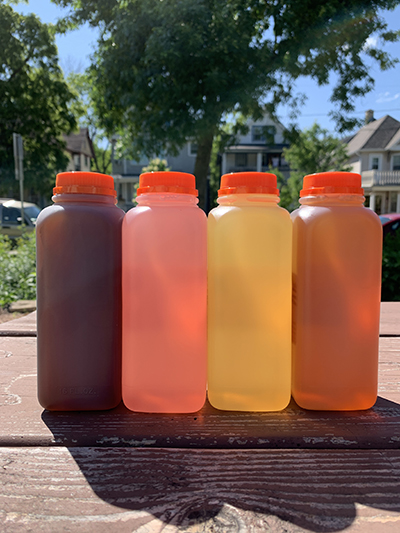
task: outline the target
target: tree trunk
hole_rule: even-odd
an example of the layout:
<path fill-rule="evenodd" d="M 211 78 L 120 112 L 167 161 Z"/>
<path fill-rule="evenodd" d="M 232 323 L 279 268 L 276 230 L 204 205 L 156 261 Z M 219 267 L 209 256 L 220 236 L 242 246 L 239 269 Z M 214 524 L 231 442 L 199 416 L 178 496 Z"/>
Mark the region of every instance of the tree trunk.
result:
<path fill-rule="evenodd" d="M 209 188 L 207 182 L 209 171 L 209 167 L 211 156 L 214 134 L 210 133 L 198 139 L 197 138 L 198 147 L 195 165 L 194 174 L 196 178 L 196 185 L 199 192 L 199 207 L 203 209 L 207 214 L 210 208 L 209 193 Z"/>

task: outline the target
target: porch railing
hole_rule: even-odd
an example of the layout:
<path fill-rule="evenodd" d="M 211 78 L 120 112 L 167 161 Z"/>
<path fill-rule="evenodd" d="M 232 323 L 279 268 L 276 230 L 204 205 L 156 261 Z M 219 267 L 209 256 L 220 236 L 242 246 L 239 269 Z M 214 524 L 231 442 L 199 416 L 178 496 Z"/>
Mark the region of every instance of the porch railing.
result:
<path fill-rule="evenodd" d="M 371 170 L 361 172 L 362 178 L 362 187 L 383 186 L 400 186 L 400 171 L 387 171 Z"/>

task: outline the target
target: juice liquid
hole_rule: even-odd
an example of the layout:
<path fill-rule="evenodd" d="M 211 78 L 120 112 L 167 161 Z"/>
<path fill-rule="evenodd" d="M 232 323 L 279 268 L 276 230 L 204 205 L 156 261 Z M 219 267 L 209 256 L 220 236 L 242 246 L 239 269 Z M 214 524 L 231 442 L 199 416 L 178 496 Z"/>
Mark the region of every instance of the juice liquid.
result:
<path fill-rule="evenodd" d="M 258 194 L 234 194 L 219 198 L 220 205 L 209 213 L 208 224 L 208 391 L 210 403 L 218 409 L 248 411 L 274 411 L 284 409 L 290 401 L 291 373 L 291 278 L 292 226 L 289 214 L 277 206 L 278 196 Z"/>
<path fill-rule="evenodd" d="M 302 207 L 292 214 L 294 225 L 293 278 L 294 299 L 293 318 L 293 397 L 302 408 L 321 410 L 354 410 L 370 408 L 376 401 L 377 389 L 382 233 L 381 224 L 376 214 L 362 206 L 363 196 L 330 194 L 323 197 L 304 198 Z"/>
<path fill-rule="evenodd" d="M 204 405 L 206 390 L 206 347 L 207 265 L 206 216 L 197 206 L 196 196 L 189 194 L 175 194 L 166 192 L 143 194 L 137 198 L 139 205 L 127 213 L 123 226 L 123 368 L 122 394 L 125 405 L 133 411 L 146 412 L 195 412 Z M 168 179 L 162 175 L 160 179 Z"/>
<path fill-rule="evenodd" d="M 56 203 L 42 211 L 37 222 L 37 292 L 38 394 L 40 405 L 49 410 L 88 410 L 109 409 L 116 406 L 121 400 L 121 224 L 124 213 L 114 205 L 114 197 L 78 194 L 62 194 L 55 198 Z"/>

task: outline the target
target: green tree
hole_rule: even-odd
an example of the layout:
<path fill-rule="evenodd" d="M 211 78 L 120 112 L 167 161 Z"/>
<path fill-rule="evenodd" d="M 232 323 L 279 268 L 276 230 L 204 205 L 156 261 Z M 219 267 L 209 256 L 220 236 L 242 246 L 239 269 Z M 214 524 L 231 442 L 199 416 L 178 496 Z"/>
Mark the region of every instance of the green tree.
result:
<path fill-rule="evenodd" d="M 298 207 L 299 194 L 302 187 L 303 177 L 309 174 L 334 170 L 349 170 L 348 161 L 347 146 L 339 139 L 333 135 L 328 130 L 321 128 L 316 122 L 312 127 L 297 134 L 292 140 L 290 148 L 284 150 L 284 157 L 289 164 L 291 169 L 290 177 L 285 184 L 281 176 L 280 182 L 281 194 L 281 205 L 291 211 Z"/>
<path fill-rule="evenodd" d="M 153 158 L 146 167 L 143 167 L 142 172 L 150 172 L 165 171 L 169 171 L 170 169 L 171 168 L 167 166 L 167 160 L 158 158 Z"/>
<path fill-rule="evenodd" d="M 36 250 L 35 233 L 25 235 L 21 238 L 15 241 L 5 236 L 0 234 L 0 308 L 7 307 L 14 301 L 21 299 L 32 300 L 36 298 Z"/>
<path fill-rule="evenodd" d="M 4 2 L 0 0 L 0 185 L 0 195 L 17 194 L 18 188 L 14 173 L 13 144 L 12 136 L 14 132 L 22 135 L 24 143 L 24 170 L 25 186 L 30 192 L 49 195 L 54 184 L 54 173 L 65 169 L 68 159 L 64 150 L 65 144 L 62 138 L 62 133 L 68 133 L 76 126 L 75 119 L 68 106 L 73 97 L 65 81 L 59 66 L 53 26 L 41 23 L 35 15 L 20 15 Z"/>
<path fill-rule="evenodd" d="M 383 244 L 382 276 L 382 290 L 381 301 L 400 301 L 400 232 L 397 231 L 394 235 L 389 234 L 385 238 Z"/>
<path fill-rule="evenodd" d="M 149 0 L 54 0 L 58 5 L 73 7 L 69 20 L 59 23 L 64 29 L 86 21 L 102 30 L 91 71 L 96 80 L 98 103 L 104 127 L 111 132 L 117 127 L 123 127 L 133 155 L 141 153 L 156 155 L 166 151 L 176 153 L 189 137 L 195 140 L 198 146 L 195 168 L 201 206 L 205 203 L 206 182 L 214 137 L 219 134 L 221 120 L 226 113 L 240 112 L 245 116 L 260 117 L 265 110 L 273 116 L 279 103 L 296 104 L 295 80 L 301 76 L 311 77 L 321 84 L 328 83 L 331 71 L 337 74 L 337 82 L 331 98 L 336 105 L 335 117 L 341 131 L 354 127 L 355 121 L 351 117 L 355 99 L 367 93 L 373 86 L 369 59 L 375 61 L 382 70 L 394 64 L 387 53 L 366 42 L 372 34 L 379 36 L 381 42 L 397 40 L 398 33 L 388 31 L 380 10 L 394 8 L 400 0 L 277 0 L 273 2 L 253 0 Z"/>
<path fill-rule="evenodd" d="M 102 173 L 111 174 L 112 172 L 113 142 L 115 147 L 114 136 L 106 132 L 101 123 L 98 110 L 96 104 L 96 86 L 93 82 L 89 73 L 85 73 L 70 71 L 67 77 L 67 82 L 71 90 L 75 94 L 75 99 L 71 104 L 70 108 L 77 120 L 80 126 L 88 128 L 88 133 L 92 143 L 94 151 L 94 157 L 92 161 L 92 170 Z"/>

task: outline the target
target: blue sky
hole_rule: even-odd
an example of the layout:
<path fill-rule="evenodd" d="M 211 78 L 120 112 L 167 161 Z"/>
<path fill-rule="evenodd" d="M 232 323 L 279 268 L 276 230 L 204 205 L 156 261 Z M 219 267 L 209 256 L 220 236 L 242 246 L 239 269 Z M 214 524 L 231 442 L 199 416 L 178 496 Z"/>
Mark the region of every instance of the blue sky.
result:
<path fill-rule="evenodd" d="M 356 117 L 363 118 L 366 110 L 370 109 L 374 110 L 375 118 L 379 118 L 387 114 L 400 121 L 400 62 L 397 66 L 382 73 L 376 65 L 372 70 L 372 75 L 375 80 L 375 89 L 365 97 L 359 99 L 356 103 Z M 305 93 L 308 98 L 299 115 L 297 121 L 301 128 L 308 128 L 316 121 L 323 127 L 334 132 L 335 124 L 329 119 L 328 112 L 334 108 L 329 100 L 333 85 L 318 87 L 316 83 L 309 79 L 304 79 L 298 81 L 296 88 L 298 92 Z M 89 58 L 95 47 L 97 32 L 87 25 L 64 36 L 57 36 L 56 40 L 59 52 L 60 63 L 64 70 L 83 70 L 90 62 Z M 14 8 L 22 13 L 34 12 L 44 23 L 54 22 L 68 12 L 53 4 L 48 0 L 30 0 L 28 5 L 20 4 Z M 400 30 L 400 5 L 393 11 L 383 13 L 390 30 Z M 400 42 L 386 44 L 384 49 L 389 52 L 392 56 L 400 59 Z M 280 112 L 281 121 L 285 126 L 290 122 L 286 111 L 283 107 Z"/>

